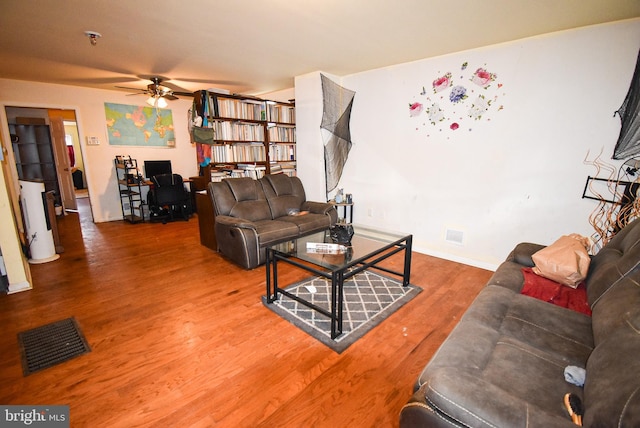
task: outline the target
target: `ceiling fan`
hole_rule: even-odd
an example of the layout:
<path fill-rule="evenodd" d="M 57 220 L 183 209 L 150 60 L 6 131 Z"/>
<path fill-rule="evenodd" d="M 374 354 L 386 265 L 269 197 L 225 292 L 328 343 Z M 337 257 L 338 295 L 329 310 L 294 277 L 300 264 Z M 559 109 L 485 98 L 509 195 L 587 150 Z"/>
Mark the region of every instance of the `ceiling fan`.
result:
<path fill-rule="evenodd" d="M 164 80 L 160 77 L 151 77 L 150 79 L 152 83 L 148 84 L 146 89 L 132 88 L 131 87 L 115 86 L 118 88 L 139 91 L 138 93 L 134 93 L 129 95 L 137 95 L 141 94 L 148 95 L 149 97 L 146 102 L 150 105 L 157 108 L 163 108 L 167 107 L 167 100 L 175 100 L 179 98 L 176 96 L 182 96 L 193 97 L 193 93 L 189 92 L 185 92 L 175 91 L 168 87 L 161 84 Z"/>

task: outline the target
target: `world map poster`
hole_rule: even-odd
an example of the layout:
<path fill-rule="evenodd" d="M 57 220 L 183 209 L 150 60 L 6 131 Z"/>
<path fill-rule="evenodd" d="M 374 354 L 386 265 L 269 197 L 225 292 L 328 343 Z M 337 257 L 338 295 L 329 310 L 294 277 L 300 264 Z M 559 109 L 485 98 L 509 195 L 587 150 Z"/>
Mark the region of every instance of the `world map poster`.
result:
<path fill-rule="evenodd" d="M 171 110 L 149 107 L 109 103 L 105 103 L 105 112 L 109 143 L 110 145 L 133 146 L 166 147 L 175 147 L 175 140 L 173 120 Z"/>

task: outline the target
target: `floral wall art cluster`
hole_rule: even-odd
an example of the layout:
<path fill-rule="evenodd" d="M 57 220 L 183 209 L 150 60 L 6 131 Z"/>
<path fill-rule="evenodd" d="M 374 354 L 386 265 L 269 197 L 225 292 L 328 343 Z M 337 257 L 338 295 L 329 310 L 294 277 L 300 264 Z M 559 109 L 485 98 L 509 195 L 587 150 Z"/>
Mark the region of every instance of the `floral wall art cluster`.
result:
<path fill-rule="evenodd" d="M 498 102 L 503 94 L 503 84 L 497 81 L 497 74 L 487 70 L 485 66 L 471 69 L 466 61 L 461 65 L 459 73 L 448 72 L 444 73 L 439 72 L 428 89 L 424 85 L 419 95 L 415 97 L 413 102 L 409 103 L 409 116 L 422 122 L 416 127 L 417 132 L 422 128 L 427 128 L 427 137 L 431 136 L 431 129 L 435 129 L 439 132 L 448 130 L 453 131 L 460 129 L 473 130 L 473 123 L 482 120 L 491 121 L 490 115 L 503 109 L 503 105 Z"/>

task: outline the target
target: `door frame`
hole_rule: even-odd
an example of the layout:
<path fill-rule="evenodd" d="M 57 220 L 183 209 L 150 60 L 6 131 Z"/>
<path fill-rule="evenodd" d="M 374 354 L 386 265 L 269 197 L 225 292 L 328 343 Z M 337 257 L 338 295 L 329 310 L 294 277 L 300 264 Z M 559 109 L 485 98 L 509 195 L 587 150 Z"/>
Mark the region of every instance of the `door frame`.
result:
<path fill-rule="evenodd" d="M 24 238 L 25 230 L 19 205 L 19 200 L 20 190 L 14 154 L 10 139 L 8 120 L 6 112 L 6 108 L 18 108 L 44 110 L 70 110 L 74 111 L 79 140 L 83 142 L 80 110 L 78 106 L 50 105 L 35 104 L 19 102 L 0 102 L 0 133 L 3 135 L 1 141 L 3 154 L 5 159 L 3 167 L 6 171 L 7 185 L 14 213 L 14 217 L 21 239 Z M 87 189 L 90 189 L 90 168 L 86 161 L 86 155 L 84 146 L 80 143 L 80 154 L 82 157 L 85 170 L 84 175 Z M 93 210 L 93 204 L 90 203 L 92 222 L 95 217 Z M 91 195 L 89 190 L 89 199 L 91 202 Z"/>

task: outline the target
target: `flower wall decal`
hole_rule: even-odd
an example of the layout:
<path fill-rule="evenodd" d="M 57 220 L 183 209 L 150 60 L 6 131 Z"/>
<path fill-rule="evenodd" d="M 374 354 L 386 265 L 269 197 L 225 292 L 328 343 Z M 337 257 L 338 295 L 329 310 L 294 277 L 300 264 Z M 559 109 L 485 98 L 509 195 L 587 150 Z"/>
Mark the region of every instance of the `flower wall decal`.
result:
<path fill-rule="evenodd" d="M 451 79 L 452 75 L 450 72 L 436 79 L 432 82 L 434 93 L 437 93 L 442 91 L 446 89 L 450 86 L 451 86 Z"/>
<path fill-rule="evenodd" d="M 478 68 L 470 80 L 474 83 L 485 88 L 486 88 L 494 81 L 497 76 L 493 73 L 488 72 L 482 68 Z"/>
<path fill-rule="evenodd" d="M 467 92 L 466 88 L 460 85 L 453 87 L 450 93 L 449 98 L 452 103 L 458 103 L 466 99 L 467 97 L 466 92 Z"/>
<path fill-rule="evenodd" d="M 482 120 L 489 121 L 491 113 L 502 111 L 505 107 L 497 102 L 504 94 L 503 83 L 497 81 L 499 75 L 488 70 L 486 66 L 476 67 L 466 61 L 461 64 L 460 75 L 455 77 L 452 72 L 438 72 L 437 77 L 431 82 L 432 94 L 427 92 L 424 85 L 420 85 L 421 90 L 409 104 L 409 116 L 418 120 L 426 114 L 429 122 L 423 122 L 422 127 L 435 126 L 439 131 L 465 129 L 472 130 L 472 124 Z M 470 121 L 468 128 L 463 122 Z M 416 127 L 416 131 L 420 131 L 421 127 Z"/>
<path fill-rule="evenodd" d="M 410 116 L 413 117 L 417 116 L 421 113 L 423 109 L 423 105 L 421 103 L 417 102 L 416 102 L 409 105 L 410 112 Z"/>
<path fill-rule="evenodd" d="M 485 95 L 479 95 L 471 106 L 468 113 L 469 117 L 470 117 L 476 120 L 481 120 L 482 116 L 489 108 L 491 104 L 491 100 L 486 100 Z"/>
<path fill-rule="evenodd" d="M 430 122 L 435 125 L 437 123 L 435 122 L 440 122 L 444 120 L 444 114 L 437 103 L 433 103 L 427 110 L 428 117 Z"/>

